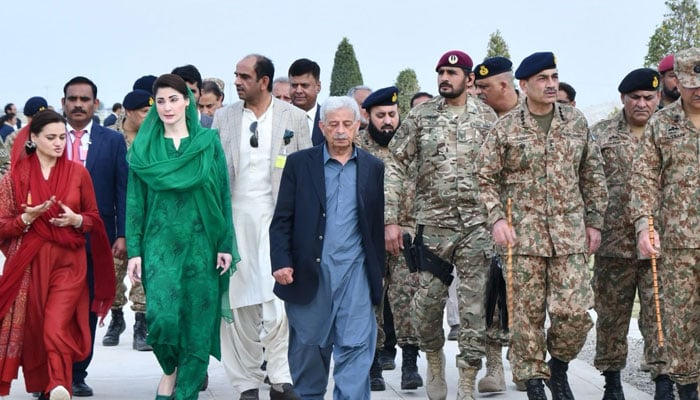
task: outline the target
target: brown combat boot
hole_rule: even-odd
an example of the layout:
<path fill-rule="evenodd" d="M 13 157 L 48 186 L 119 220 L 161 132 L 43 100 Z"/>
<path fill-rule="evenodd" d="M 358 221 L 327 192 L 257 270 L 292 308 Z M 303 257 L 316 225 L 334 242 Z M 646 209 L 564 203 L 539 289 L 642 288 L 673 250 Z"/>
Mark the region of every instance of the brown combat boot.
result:
<path fill-rule="evenodd" d="M 500 344 L 496 343 L 486 343 L 486 365 L 487 369 L 486 374 L 478 383 L 478 392 L 483 393 L 502 392 L 506 390 L 503 364 L 502 361 L 502 348 Z"/>
<path fill-rule="evenodd" d="M 426 390 L 429 400 L 445 400 L 447 396 L 447 386 L 445 378 L 445 358 L 443 350 L 441 349 L 437 351 L 427 351 L 425 352 L 428 365 L 427 370 L 427 375 Z"/>
<path fill-rule="evenodd" d="M 457 400 L 474 400 L 473 394 L 476 378 L 478 372 L 478 368 L 470 366 L 465 368 L 460 366 L 459 371 L 459 376 L 458 385 Z"/>

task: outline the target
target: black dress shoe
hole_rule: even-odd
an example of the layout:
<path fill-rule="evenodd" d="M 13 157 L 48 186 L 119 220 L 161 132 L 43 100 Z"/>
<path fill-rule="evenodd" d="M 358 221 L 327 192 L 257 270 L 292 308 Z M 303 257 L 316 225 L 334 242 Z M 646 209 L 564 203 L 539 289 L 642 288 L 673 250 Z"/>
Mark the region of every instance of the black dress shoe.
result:
<path fill-rule="evenodd" d="M 84 382 L 80 382 L 78 383 L 74 383 L 72 384 L 72 388 L 73 396 L 82 397 L 88 397 L 93 396 L 93 391 L 91 387 L 89 386 Z"/>
<path fill-rule="evenodd" d="M 271 385 L 269 394 L 271 400 L 302 400 L 295 391 L 293 385 L 290 383 L 283 383 L 282 386 L 282 391 L 277 391 L 274 386 Z"/>

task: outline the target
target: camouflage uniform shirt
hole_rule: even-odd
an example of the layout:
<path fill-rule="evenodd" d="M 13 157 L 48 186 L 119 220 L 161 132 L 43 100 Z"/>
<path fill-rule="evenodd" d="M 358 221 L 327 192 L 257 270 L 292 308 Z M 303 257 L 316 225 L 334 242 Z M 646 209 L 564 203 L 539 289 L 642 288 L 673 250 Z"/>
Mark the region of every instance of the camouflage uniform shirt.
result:
<path fill-rule="evenodd" d="M 630 188 L 629 184 L 632 173 L 632 161 L 635 153 L 641 142 L 631 131 L 622 111 L 618 111 L 611 118 L 600 121 L 590 129 L 600 147 L 603 160 L 609 200 L 605 216 L 600 246 L 596 253 L 601 256 L 632 259 L 637 258 L 634 228 L 630 220 L 628 209 Z"/>
<path fill-rule="evenodd" d="M 454 229 L 476 226 L 485 223 L 485 210 L 478 197 L 479 190 L 476 175 L 476 156 L 489 130 L 497 118 L 495 112 L 482 102 L 472 97 L 468 97 L 464 113 L 458 116 L 450 110 L 442 96 L 438 96 L 413 108 L 397 131 L 389 146 L 393 156 L 386 166 L 385 177 L 385 224 L 395 224 L 399 222 L 401 211 L 401 200 L 405 182 L 415 181 L 414 215 L 417 224 Z"/>
<path fill-rule="evenodd" d="M 525 101 L 506 114 L 494 125 L 479 154 L 479 182 L 482 199 L 488 211 L 488 221 L 491 226 L 500 219 L 506 219 L 506 200 L 512 197 L 512 220 L 518 238 L 513 250 L 516 255 L 551 257 L 586 252 L 586 226 L 602 230 L 607 202 L 607 192 L 600 150 L 589 131 L 586 119 L 580 111 L 572 107 L 555 104 L 553 118 L 548 132 L 543 132 L 536 120 L 530 114 Z"/>
<path fill-rule="evenodd" d="M 402 227 L 402 231 L 408 231 L 413 237 L 415 226 L 415 221 L 413 217 L 413 200 L 415 193 L 415 181 L 412 176 L 402 182 L 403 190 L 401 194 L 401 206 L 397 223 Z M 381 160 L 387 165 L 391 162 L 392 156 L 388 147 L 381 146 L 371 138 L 370 133 L 363 129 L 358 134 L 356 144 L 361 148 L 367 151 Z"/>
<path fill-rule="evenodd" d="M 636 233 L 647 228 L 647 217 L 658 212 L 660 223 L 655 224 L 665 248 L 700 248 L 700 132 L 685 115 L 681 101 L 676 101 L 656 113 L 647 124 L 642 143 L 635 155 L 632 167 L 634 172 L 631 180 L 630 219 L 635 222 Z"/>
<path fill-rule="evenodd" d="M 10 166 L 10 153 L 9 149 L 5 144 L 5 143 L 0 140 L 0 176 L 4 176 L 9 170 Z"/>

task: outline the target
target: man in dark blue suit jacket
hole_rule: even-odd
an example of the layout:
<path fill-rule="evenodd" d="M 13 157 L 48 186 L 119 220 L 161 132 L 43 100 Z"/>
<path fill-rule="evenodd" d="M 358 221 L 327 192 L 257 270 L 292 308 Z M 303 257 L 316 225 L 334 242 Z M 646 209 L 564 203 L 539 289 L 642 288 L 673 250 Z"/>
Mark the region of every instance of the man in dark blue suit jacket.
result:
<path fill-rule="evenodd" d="M 289 68 L 288 75 L 290 82 L 290 96 L 292 99 L 292 104 L 302 109 L 307 115 L 309 121 L 312 144 L 316 146 L 324 142 L 324 136 L 319 125 L 321 106 L 317 104 L 317 96 L 321 89 L 320 76 L 320 66 L 315 62 L 306 58 L 302 58 L 293 62 Z"/>
<path fill-rule="evenodd" d="M 303 399 L 322 399 L 326 390 L 331 354 L 334 360 L 334 398 L 370 399 L 370 389 L 368 372 L 373 359 L 376 342 L 376 323 L 372 305 L 379 304 L 382 297 L 382 278 L 385 272 L 383 162 L 352 144 L 360 125 L 360 111 L 355 101 L 348 97 L 330 97 L 321 108 L 321 126 L 327 143 L 289 155 L 282 177 L 276 209 L 270 229 L 272 271 L 276 281 L 274 293 L 285 302 L 290 329 L 289 364 L 296 390 Z"/>
<path fill-rule="evenodd" d="M 90 173 L 93 182 L 98 208 L 112 246 L 113 256 L 123 258 L 126 252 L 125 235 L 126 188 L 128 169 L 126 158 L 126 145 L 123 136 L 117 132 L 103 127 L 93 122 L 94 113 L 99 103 L 96 85 L 87 78 L 78 76 L 72 79 L 64 86 L 64 97 L 61 101 L 67 119 L 68 141 L 66 148 L 69 158 L 84 165 Z M 92 350 L 87 359 L 73 364 L 73 396 L 93 396 L 93 391 L 85 382 L 88 366 L 92 358 Z M 88 272 L 87 276 L 91 302 L 94 295 L 94 273 L 92 257 L 87 245 L 88 252 Z M 96 314 L 90 311 L 90 320 L 93 348 L 97 321 Z M 81 143 L 78 148 L 73 143 Z"/>

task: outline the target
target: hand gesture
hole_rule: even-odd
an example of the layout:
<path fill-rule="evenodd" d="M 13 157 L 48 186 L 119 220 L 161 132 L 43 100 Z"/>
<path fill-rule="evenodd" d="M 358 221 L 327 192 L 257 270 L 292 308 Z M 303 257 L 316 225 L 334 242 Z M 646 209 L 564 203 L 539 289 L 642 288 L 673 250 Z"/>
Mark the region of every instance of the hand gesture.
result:
<path fill-rule="evenodd" d="M 44 213 L 50 209 L 56 202 L 55 196 L 52 196 L 51 198 L 38 205 L 34 206 L 29 206 L 26 204 L 21 205 L 30 223 L 37 219 Z"/>
<path fill-rule="evenodd" d="M 63 213 L 58 214 L 58 218 L 52 218 L 48 221 L 52 224 L 59 227 L 67 227 L 65 226 L 74 227 L 79 227 L 82 222 L 82 216 L 73 212 L 69 206 L 65 205 L 62 201 L 58 201 L 59 206 L 63 209 Z"/>

